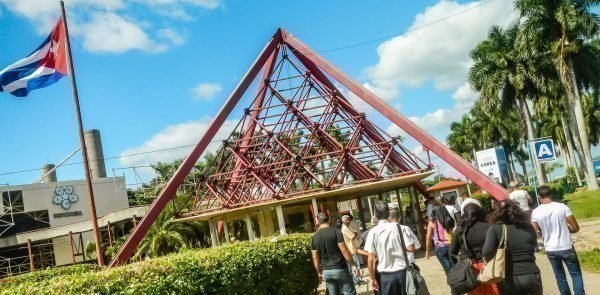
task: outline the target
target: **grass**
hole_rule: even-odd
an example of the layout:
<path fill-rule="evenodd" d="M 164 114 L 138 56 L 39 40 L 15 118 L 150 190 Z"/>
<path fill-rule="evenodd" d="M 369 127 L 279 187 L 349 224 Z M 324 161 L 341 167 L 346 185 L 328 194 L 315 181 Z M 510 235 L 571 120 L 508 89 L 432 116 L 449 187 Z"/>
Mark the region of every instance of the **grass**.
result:
<path fill-rule="evenodd" d="M 595 250 L 591 251 L 582 251 L 577 253 L 579 259 L 581 264 L 581 267 L 585 270 L 592 272 L 600 273 L 600 251 L 597 247 Z"/>
<path fill-rule="evenodd" d="M 571 194 L 566 197 L 566 200 L 568 200 L 568 205 L 577 219 L 580 220 L 595 218 L 600 217 L 600 190 L 593 191 L 584 191 Z"/>

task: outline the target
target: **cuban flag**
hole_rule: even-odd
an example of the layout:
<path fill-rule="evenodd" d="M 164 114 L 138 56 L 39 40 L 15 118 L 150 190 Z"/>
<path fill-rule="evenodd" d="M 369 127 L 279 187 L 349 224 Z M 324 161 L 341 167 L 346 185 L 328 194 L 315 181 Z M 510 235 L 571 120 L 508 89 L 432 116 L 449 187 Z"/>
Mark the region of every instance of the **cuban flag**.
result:
<path fill-rule="evenodd" d="M 40 46 L 31 54 L 15 63 L 0 71 L 0 92 L 5 91 L 18 97 L 26 97 L 30 91 L 52 85 L 64 76 L 68 75 L 66 59 L 66 39 L 62 19 L 57 22 L 52 32 Z"/>

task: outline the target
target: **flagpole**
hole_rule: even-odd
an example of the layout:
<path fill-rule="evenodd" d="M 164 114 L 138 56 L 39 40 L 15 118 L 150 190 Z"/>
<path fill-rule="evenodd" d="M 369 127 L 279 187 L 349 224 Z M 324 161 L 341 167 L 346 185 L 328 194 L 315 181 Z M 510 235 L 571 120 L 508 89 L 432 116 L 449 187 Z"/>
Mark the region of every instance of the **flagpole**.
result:
<path fill-rule="evenodd" d="M 78 127 L 84 169 L 85 171 L 86 183 L 90 215 L 93 231 L 94 239 L 96 247 L 97 259 L 98 266 L 104 266 L 104 261 L 101 240 L 99 232 L 94 195 L 92 185 L 88 159 L 87 149 L 85 141 L 84 132 L 81 113 L 75 76 L 75 68 L 74 70 L 71 51 L 70 40 L 64 3 L 62 0 L 60 2 L 62 17 L 66 40 L 66 45 L 71 82 Z"/>

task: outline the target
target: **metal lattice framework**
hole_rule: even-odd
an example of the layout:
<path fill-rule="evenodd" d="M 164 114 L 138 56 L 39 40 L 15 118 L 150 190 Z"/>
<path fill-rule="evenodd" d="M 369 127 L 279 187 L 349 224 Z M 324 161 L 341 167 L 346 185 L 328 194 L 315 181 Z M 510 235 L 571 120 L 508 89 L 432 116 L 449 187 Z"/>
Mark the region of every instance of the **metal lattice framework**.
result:
<path fill-rule="evenodd" d="M 367 119 L 366 115 L 354 108 L 342 94 L 321 84 L 301 63 L 293 59 L 286 46 L 280 46 L 273 70 L 264 77 L 250 107 L 244 110 L 244 115 L 209 166 L 203 171 L 202 178 L 193 197 L 191 208 L 179 208 L 186 211 L 182 216 L 192 216 L 199 213 L 241 207 L 266 201 L 282 199 L 352 185 L 427 171 L 431 167 L 410 152 L 400 144 L 400 138 L 392 137 Z"/>
<path fill-rule="evenodd" d="M 195 184 L 186 204 L 192 204 L 188 209 L 176 208 L 180 215 L 191 216 L 217 210 L 226 210 L 260 202 L 288 198 L 321 190 L 335 191 L 345 186 L 396 178 L 431 168 L 401 146 L 398 139 L 391 137 L 371 122 L 350 103 L 338 89 L 337 83 L 373 108 L 447 163 L 499 200 L 506 198 L 508 192 L 474 167 L 361 85 L 346 75 L 284 29 L 278 29 L 213 120 L 197 144 L 159 194 L 148 211 L 119 251 L 110 266 L 126 263 L 158 216 L 182 188 L 189 191 L 189 183 Z M 258 93 L 230 137 L 226 140 L 216 158 L 206 171 L 197 171 L 196 163 L 222 125 L 261 71 L 262 76 L 258 83 Z M 424 187 L 419 181 L 414 186 L 424 193 Z"/>

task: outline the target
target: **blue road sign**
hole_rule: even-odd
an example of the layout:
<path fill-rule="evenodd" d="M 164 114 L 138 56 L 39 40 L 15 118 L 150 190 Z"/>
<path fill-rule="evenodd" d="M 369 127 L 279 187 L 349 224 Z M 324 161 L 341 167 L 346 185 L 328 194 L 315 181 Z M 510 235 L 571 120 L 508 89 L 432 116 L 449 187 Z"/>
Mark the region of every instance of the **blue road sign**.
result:
<path fill-rule="evenodd" d="M 539 163 L 545 163 L 552 162 L 556 160 L 556 155 L 554 145 L 552 139 L 542 139 L 534 142 L 534 156 Z"/>

